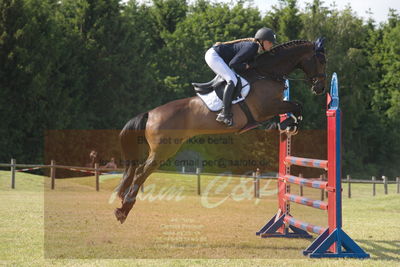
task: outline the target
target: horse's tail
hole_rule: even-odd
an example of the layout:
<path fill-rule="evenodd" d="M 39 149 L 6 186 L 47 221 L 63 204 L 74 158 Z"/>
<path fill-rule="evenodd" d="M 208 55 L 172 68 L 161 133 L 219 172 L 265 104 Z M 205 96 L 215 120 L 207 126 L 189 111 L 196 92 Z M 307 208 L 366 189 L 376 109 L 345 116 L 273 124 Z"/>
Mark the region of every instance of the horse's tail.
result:
<path fill-rule="evenodd" d="M 146 158 L 148 153 L 149 147 L 148 143 L 145 137 L 145 133 L 146 125 L 148 118 L 148 112 L 138 115 L 127 122 L 122 130 L 119 135 L 122 152 L 125 164 L 125 171 L 122 179 L 120 184 L 117 189 L 118 196 L 123 200 L 128 189 L 131 185 L 133 180 L 135 170 L 140 164 L 144 162 Z"/>

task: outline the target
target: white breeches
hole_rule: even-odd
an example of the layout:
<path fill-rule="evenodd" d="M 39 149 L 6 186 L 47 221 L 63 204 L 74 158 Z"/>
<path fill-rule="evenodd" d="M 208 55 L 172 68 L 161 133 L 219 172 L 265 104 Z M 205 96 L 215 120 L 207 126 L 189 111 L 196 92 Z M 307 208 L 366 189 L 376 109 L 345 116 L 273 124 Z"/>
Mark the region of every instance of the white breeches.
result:
<path fill-rule="evenodd" d="M 221 76 L 226 82 L 232 81 L 236 87 L 237 82 L 237 78 L 235 72 L 230 68 L 229 67 L 213 48 L 212 47 L 206 52 L 205 56 L 205 60 L 208 65 L 216 74 Z"/>

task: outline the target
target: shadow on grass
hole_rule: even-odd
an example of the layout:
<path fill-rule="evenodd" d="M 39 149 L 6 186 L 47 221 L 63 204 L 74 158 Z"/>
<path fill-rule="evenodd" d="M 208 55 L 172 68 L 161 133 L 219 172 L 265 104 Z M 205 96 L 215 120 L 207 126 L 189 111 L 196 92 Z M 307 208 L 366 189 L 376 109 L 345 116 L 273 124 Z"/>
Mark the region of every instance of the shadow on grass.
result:
<path fill-rule="evenodd" d="M 400 262 L 400 240 L 386 241 L 388 240 L 356 240 L 357 243 L 371 255 L 371 259 L 374 260 L 391 260 L 395 261 Z"/>

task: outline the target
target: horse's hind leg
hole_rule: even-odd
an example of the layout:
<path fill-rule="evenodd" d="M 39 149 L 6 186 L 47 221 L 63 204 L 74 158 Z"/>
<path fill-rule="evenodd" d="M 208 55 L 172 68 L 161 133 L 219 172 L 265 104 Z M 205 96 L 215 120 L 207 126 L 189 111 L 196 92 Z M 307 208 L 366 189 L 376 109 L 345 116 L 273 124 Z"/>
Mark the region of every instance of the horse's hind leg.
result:
<path fill-rule="evenodd" d="M 119 198 L 123 201 L 125 196 L 127 193 L 131 184 L 132 184 L 135 173 L 136 167 L 132 163 L 128 163 L 130 164 L 126 166 L 124 172 L 123 177 L 120 183 L 116 189 L 117 190 L 115 190 Z"/>
<path fill-rule="evenodd" d="M 136 201 L 136 198 L 140 188 L 150 174 L 160 166 L 160 161 L 158 161 L 155 153 L 151 153 L 146 161 L 146 162 L 137 167 L 133 178 L 133 182 L 125 196 L 123 200 L 122 207 L 115 210 L 115 215 L 122 225 Z"/>

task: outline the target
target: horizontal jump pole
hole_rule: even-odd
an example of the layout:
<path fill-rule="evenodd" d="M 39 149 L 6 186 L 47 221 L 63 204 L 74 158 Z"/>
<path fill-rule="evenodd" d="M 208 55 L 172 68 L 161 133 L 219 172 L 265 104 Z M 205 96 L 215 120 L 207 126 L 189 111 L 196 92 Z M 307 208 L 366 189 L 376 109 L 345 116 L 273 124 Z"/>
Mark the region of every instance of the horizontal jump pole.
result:
<path fill-rule="evenodd" d="M 321 181 L 313 180 L 317 178 L 302 178 L 297 176 L 289 175 L 285 175 L 284 177 L 280 177 L 281 180 L 292 183 L 304 186 L 320 189 L 326 189 L 327 185 L 327 182 L 325 181 Z"/>
<path fill-rule="evenodd" d="M 284 161 L 285 164 L 302 166 L 307 167 L 319 168 L 327 170 L 328 168 L 328 161 L 326 160 L 322 160 L 306 158 L 297 157 L 291 156 L 287 156 Z"/>
<path fill-rule="evenodd" d="M 328 229 L 320 226 L 316 226 L 312 224 L 301 221 L 294 218 L 288 215 L 285 215 L 284 220 L 284 222 L 296 227 L 302 229 L 306 231 L 315 233 L 320 235 L 324 232 Z"/>
<path fill-rule="evenodd" d="M 320 209 L 325 210 L 329 209 L 328 208 L 328 204 L 325 202 L 317 200 L 314 200 L 307 198 L 287 193 L 287 194 L 284 195 L 284 198 L 289 201 L 304 205 Z"/>

